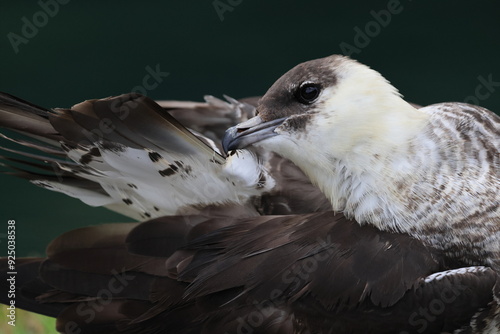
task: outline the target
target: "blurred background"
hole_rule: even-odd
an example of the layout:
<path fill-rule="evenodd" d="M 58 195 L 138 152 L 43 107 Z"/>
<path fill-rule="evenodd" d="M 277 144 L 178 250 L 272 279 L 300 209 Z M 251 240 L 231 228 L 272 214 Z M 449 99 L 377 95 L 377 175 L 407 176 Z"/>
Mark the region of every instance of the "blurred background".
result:
<path fill-rule="evenodd" d="M 154 88 L 146 89 L 147 96 L 157 99 L 201 100 L 206 93 L 220 97 L 224 94 L 237 98 L 262 94 L 282 74 L 300 62 L 337 53 L 347 54 L 379 71 L 397 87 L 407 100 L 423 105 L 448 101 L 464 101 L 476 103 L 498 112 L 500 108 L 500 42 L 500 2 L 491 0 L 467 1 L 263 1 L 251 0 L 165 1 L 95 1 L 42 0 L 27 2 L 3 2 L 0 12 L 0 90 L 45 107 L 68 107 L 83 100 L 144 90 L 143 79 L 151 71 L 161 72 Z M 62 232 L 81 226 L 130 220 L 104 209 L 88 207 L 77 200 L 41 189 L 23 181 L 1 174 L 1 202 L 0 255 L 6 254 L 5 237 L 7 219 L 15 219 L 17 223 L 17 256 L 43 255 L 46 244 Z"/>
<path fill-rule="evenodd" d="M 147 95 L 156 99 L 201 100 L 206 93 L 220 97 L 224 94 L 237 98 L 264 94 L 267 88 L 282 74 L 300 62 L 337 53 L 347 54 L 379 71 L 397 87 L 407 100 L 423 105 L 448 101 L 465 101 L 478 104 L 500 112 L 500 18 L 500 2 L 491 0 L 465 1 L 396 0 L 384 1 L 286 1 L 228 0 L 187 1 L 93 1 L 42 0 L 3 2 L 0 6 L 0 90 L 45 107 L 68 107 L 85 99 L 98 98 L 144 89 L 143 80 L 151 71 L 159 73 L 155 85 L 146 90 Z M 22 180 L 0 175 L 1 188 L 0 215 L 0 255 L 6 255 L 6 220 L 16 219 L 17 256 L 41 256 L 50 240 L 63 232 L 81 226 L 130 220 L 104 209 L 88 207 L 77 200 L 41 189 Z M 19 327 L 0 326 L 5 333 L 46 333 L 54 322 L 39 321 L 23 315 Z"/>

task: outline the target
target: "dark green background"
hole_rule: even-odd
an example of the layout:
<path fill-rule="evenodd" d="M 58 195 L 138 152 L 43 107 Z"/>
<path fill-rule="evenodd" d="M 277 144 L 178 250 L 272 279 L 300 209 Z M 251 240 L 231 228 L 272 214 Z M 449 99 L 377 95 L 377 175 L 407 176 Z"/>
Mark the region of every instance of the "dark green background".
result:
<path fill-rule="evenodd" d="M 67 107 L 86 99 L 121 94 L 140 84 L 147 73 L 144 67 L 160 65 L 161 70 L 171 74 L 149 96 L 159 99 L 183 99 L 200 100 L 204 94 L 240 97 L 262 94 L 280 75 L 299 62 L 341 52 L 339 45 L 343 42 L 354 45 L 355 27 L 364 30 L 367 23 L 374 20 L 371 12 L 386 9 L 389 1 L 267 1 L 243 0 L 230 11 L 224 13 L 224 21 L 220 20 L 212 1 L 73 1 L 59 7 L 59 12 L 25 45 L 19 45 L 19 53 L 15 54 L 6 35 L 10 32 L 21 34 L 23 16 L 30 20 L 41 8 L 37 2 L 3 2 L 0 12 L 0 89 L 45 107 Z M 421 104 L 449 101 L 462 101 L 475 93 L 479 76 L 500 81 L 499 45 L 500 27 L 500 3 L 496 1 L 417 1 L 401 0 L 402 10 L 354 57 L 379 71 L 395 85 L 408 100 Z M 18 255 L 41 255 L 47 242 L 60 233 L 78 226 L 126 220 L 104 209 L 90 208 L 76 200 L 38 188 L 24 181 L 1 175 L 1 233 L 5 232 L 7 219 L 17 219 Z M 479 104 L 496 111 L 500 110 L 499 88 Z M 2 241 L 0 255 L 5 253 Z"/>

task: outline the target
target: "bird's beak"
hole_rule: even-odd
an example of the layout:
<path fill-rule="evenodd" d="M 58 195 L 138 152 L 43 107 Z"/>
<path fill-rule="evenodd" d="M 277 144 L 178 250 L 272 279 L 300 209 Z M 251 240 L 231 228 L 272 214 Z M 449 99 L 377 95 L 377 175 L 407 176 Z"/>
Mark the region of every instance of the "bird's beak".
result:
<path fill-rule="evenodd" d="M 260 116 L 256 116 L 227 130 L 222 141 L 222 145 L 225 153 L 232 150 L 241 149 L 260 141 L 278 135 L 274 131 L 278 126 L 282 124 L 286 117 L 273 120 L 272 121 L 264 122 Z"/>

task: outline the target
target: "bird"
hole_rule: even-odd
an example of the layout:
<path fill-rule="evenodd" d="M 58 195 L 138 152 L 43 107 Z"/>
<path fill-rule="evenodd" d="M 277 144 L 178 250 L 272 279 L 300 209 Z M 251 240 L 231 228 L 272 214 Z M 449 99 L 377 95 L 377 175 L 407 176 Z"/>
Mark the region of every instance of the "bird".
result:
<path fill-rule="evenodd" d="M 362 194 L 371 175 L 360 174 L 322 155 L 331 146 L 346 154 L 366 150 L 362 143 L 375 143 L 373 155 L 394 151 L 387 134 L 392 133 L 399 141 L 411 131 L 395 128 L 408 120 L 392 118 L 395 109 L 379 116 L 395 126 L 377 125 L 377 115 L 350 116 L 364 124 L 349 123 L 347 114 L 333 115 L 344 120 L 334 146 L 327 128 L 316 133 L 315 117 L 324 118 L 320 111 L 360 112 L 377 103 L 389 107 L 406 106 L 406 102 L 383 94 L 398 94 L 379 74 L 345 57 L 335 56 L 303 64 L 277 81 L 263 97 L 238 100 L 226 97 L 226 102 L 207 95 L 206 102 L 155 101 L 135 93 L 84 102 L 67 109 L 44 109 L 5 93 L 0 94 L 0 125 L 25 135 L 22 139 L 4 133 L 1 137 L 18 145 L 20 149 L 4 148 L 4 163 L 11 175 L 27 179 L 34 184 L 78 198 L 90 205 L 106 207 L 140 221 L 87 227 L 62 234 L 48 245 L 46 258 L 17 259 L 18 306 L 57 318 L 57 331 L 68 333 L 228 333 L 232 332 L 275 333 L 441 333 L 498 333 L 500 310 L 492 292 L 499 276 L 490 262 L 464 260 L 465 255 L 451 256 L 443 241 L 435 244 L 410 231 L 404 231 L 390 215 L 369 220 L 386 209 L 358 215 L 368 205 L 382 205 L 386 199 L 383 187 L 378 202 L 373 198 L 355 206 L 352 196 Z M 318 168 L 338 167 L 346 178 L 331 189 L 306 166 Z M 357 192 L 343 198 L 336 191 L 352 192 L 347 182 L 355 180 Z M 309 136 L 325 140 L 320 148 L 307 144 Z M 341 95 L 339 100 L 321 100 L 324 91 Z M 424 116 L 411 116 L 410 124 L 424 124 Z M 294 161 L 305 154 L 310 163 Z M 37 149 L 41 154 L 27 153 L 26 147 Z M 8 304 L 7 296 L 0 296 L 0 302 Z M 3 274 L 8 263 L 0 260 Z M 371 94 L 363 101 L 365 90 Z M 328 177 L 334 180 L 333 168 Z"/>

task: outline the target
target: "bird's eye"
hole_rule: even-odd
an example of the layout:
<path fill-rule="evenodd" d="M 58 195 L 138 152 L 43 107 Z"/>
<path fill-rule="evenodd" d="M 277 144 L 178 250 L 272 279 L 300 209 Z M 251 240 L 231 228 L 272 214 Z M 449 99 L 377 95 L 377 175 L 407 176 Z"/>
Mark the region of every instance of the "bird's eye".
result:
<path fill-rule="evenodd" d="M 301 84 L 297 90 L 295 96 L 300 103 L 305 104 L 310 104 L 315 101 L 318 97 L 321 91 L 321 88 L 319 84 L 313 83 L 306 83 L 308 82 Z"/>

